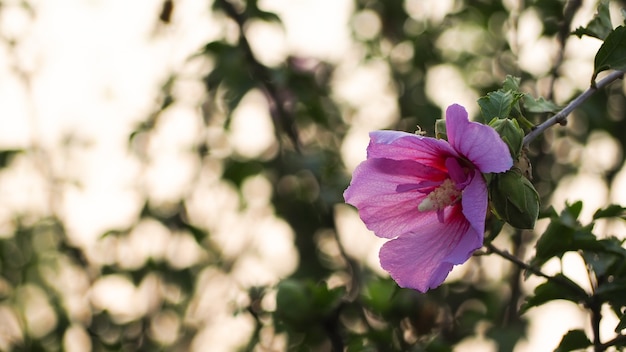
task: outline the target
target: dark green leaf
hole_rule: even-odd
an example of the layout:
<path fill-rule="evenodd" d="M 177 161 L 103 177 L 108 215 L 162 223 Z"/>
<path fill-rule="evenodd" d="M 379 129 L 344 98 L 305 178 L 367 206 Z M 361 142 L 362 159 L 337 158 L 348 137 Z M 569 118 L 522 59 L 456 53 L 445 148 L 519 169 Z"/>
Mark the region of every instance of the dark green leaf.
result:
<path fill-rule="evenodd" d="M 481 97 L 478 101 L 484 121 L 488 122 L 495 118 L 505 118 L 509 117 L 511 111 L 514 106 L 523 95 L 515 92 L 499 90 L 500 91 L 490 92 L 485 96 Z"/>
<path fill-rule="evenodd" d="M 579 27 L 572 33 L 580 37 L 586 35 L 597 38 L 603 41 L 611 31 L 613 27 L 610 19 L 609 2 L 608 0 L 601 0 L 598 4 L 597 12 L 589 23 L 586 27 Z"/>
<path fill-rule="evenodd" d="M 622 278 L 615 281 L 601 284 L 596 290 L 595 294 L 599 301 L 607 303 L 613 307 L 617 307 L 626 306 L 626 295 L 623 293 L 626 292 L 626 279 Z"/>
<path fill-rule="evenodd" d="M 582 250 L 603 251 L 604 246 L 591 231 L 592 225 L 582 227 L 577 220 L 582 208 L 582 202 L 577 202 L 570 205 L 568 204 L 557 218 L 555 213 L 550 217 L 551 221 L 547 228 L 538 240 L 536 244 L 536 252 L 535 256 L 530 263 L 532 266 L 541 267 L 545 262 L 554 257 L 562 257 L 566 252 Z"/>
<path fill-rule="evenodd" d="M 18 154 L 23 152 L 23 150 L 19 149 L 9 149 L 5 150 L 0 150 L 0 168 L 5 168 L 10 163 L 14 156 Z"/>
<path fill-rule="evenodd" d="M 607 208 L 600 209 L 595 212 L 592 219 L 596 220 L 602 218 L 604 218 L 619 217 L 624 219 L 626 216 L 626 208 L 620 205 L 613 204 L 606 207 Z"/>
<path fill-rule="evenodd" d="M 520 314 L 524 313 L 530 308 L 539 306 L 554 300 L 565 300 L 577 303 L 583 302 L 588 297 L 582 288 L 565 276 L 561 274 L 558 274 L 552 279 L 536 287 L 533 295 L 528 297 L 520 309 Z"/>
<path fill-rule="evenodd" d="M 598 73 L 609 69 L 622 71 L 626 70 L 626 27 L 619 26 L 609 34 L 595 56 L 594 65 L 594 73 L 592 77 L 592 82 L 595 82 L 595 79 Z"/>
<path fill-rule="evenodd" d="M 555 350 L 555 352 L 567 352 L 577 350 L 581 350 L 586 348 L 592 345 L 592 343 L 587 336 L 583 330 L 569 330 L 563 337 L 559 345 Z"/>

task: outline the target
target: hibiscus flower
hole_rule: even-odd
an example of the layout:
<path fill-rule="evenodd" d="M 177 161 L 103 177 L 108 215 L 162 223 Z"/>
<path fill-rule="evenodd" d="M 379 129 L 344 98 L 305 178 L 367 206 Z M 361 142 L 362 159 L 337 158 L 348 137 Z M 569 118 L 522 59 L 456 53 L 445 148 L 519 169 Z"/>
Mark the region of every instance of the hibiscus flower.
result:
<path fill-rule="evenodd" d="M 482 246 L 488 201 L 487 185 L 482 173 L 497 173 L 506 171 L 512 167 L 513 162 L 508 148 L 494 129 L 485 125 L 469 121 L 467 112 L 462 106 L 454 104 L 447 108 L 446 115 L 446 126 L 448 141 L 397 131 L 377 131 L 370 133 L 370 143 L 367 149 L 367 158 L 354 171 L 351 183 L 344 193 L 345 202 L 356 207 L 362 220 L 378 237 L 391 239 L 382 246 L 379 255 L 381 265 L 401 287 L 410 288 L 423 292 L 441 285 L 454 266 L 466 262 L 474 251 Z"/>

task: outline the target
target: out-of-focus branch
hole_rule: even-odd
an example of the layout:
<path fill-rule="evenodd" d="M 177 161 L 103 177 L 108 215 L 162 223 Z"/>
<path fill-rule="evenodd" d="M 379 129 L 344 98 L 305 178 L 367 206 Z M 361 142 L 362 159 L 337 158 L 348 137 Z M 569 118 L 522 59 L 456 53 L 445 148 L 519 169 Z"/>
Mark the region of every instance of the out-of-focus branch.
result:
<path fill-rule="evenodd" d="M 554 92 L 554 85 L 559 76 L 559 69 L 563 63 L 566 43 L 571 31 L 570 29 L 573 18 L 582 5 L 582 0 L 568 0 L 563 11 L 563 20 L 560 22 L 557 34 L 557 38 L 559 45 L 559 50 L 556 58 L 551 70 L 551 75 L 547 97 L 547 99 L 552 100 Z"/>
<path fill-rule="evenodd" d="M 620 71 L 616 71 L 611 73 L 581 94 L 573 100 L 564 108 L 559 112 L 544 122 L 538 125 L 529 133 L 524 137 L 523 144 L 524 146 L 528 146 L 536 137 L 555 124 L 565 124 L 570 113 L 579 106 L 598 90 L 607 86 L 614 81 L 623 77 L 624 72 Z"/>
<path fill-rule="evenodd" d="M 245 26 L 246 20 L 245 16 L 239 13 L 233 4 L 226 0 L 216 0 L 220 7 L 226 14 L 229 17 L 237 23 L 240 32 L 239 41 L 240 48 L 244 51 L 251 70 L 250 72 L 252 76 L 258 83 L 269 99 L 272 112 L 273 121 L 277 131 L 281 130 L 286 133 L 296 149 L 300 151 L 300 143 L 293 119 L 293 117 L 285 108 L 283 104 L 284 100 L 280 95 L 279 91 L 276 86 L 272 84 L 270 70 L 256 59 L 245 33 Z"/>
<path fill-rule="evenodd" d="M 494 253 L 511 262 L 521 268 L 536 275 L 544 278 L 554 283 L 568 288 L 574 291 L 586 294 L 585 292 L 581 292 L 581 288 L 577 286 L 566 280 L 564 280 L 560 277 L 551 276 L 543 272 L 539 269 L 535 267 L 531 266 L 518 258 L 507 251 L 502 250 L 496 247 L 492 243 L 488 243 L 484 246 L 490 253 Z"/>

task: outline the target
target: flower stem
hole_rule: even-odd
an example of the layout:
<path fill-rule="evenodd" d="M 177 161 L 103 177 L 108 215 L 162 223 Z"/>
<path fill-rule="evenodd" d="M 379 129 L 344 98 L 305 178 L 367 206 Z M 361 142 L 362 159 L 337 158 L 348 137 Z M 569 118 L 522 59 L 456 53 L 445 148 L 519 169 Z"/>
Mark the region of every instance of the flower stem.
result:
<path fill-rule="evenodd" d="M 614 81 L 623 77 L 624 73 L 623 71 L 616 71 L 611 73 L 581 94 L 573 100 L 564 108 L 556 114 L 536 127 L 524 137 L 523 144 L 524 146 L 528 146 L 531 141 L 550 127 L 556 124 L 565 124 L 568 116 L 571 112 L 585 101 L 598 90 L 608 85 Z"/>

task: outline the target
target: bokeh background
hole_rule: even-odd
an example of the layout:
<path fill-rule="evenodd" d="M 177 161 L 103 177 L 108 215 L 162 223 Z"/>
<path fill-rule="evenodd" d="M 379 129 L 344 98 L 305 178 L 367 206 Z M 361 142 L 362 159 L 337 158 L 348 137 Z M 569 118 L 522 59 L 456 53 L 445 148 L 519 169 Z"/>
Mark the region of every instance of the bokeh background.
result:
<path fill-rule="evenodd" d="M 570 31 L 589 22 L 595 11 L 596 1 L 522 0 L 164 0 L 2 0 L 0 10 L 0 351 L 235 351 L 329 350 L 341 341 L 349 350 L 532 351 L 553 349 L 570 328 L 590 329 L 586 313 L 571 303 L 553 302 L 519 317 L 516 312 L 525 295 L 539 283 L 534 279 L 523 280 L 518 269 L 498 257 L 478 256 L 454 270 L 444 286 L 426 295 L 398 288 L 379 267 L 377 253 L 382 242 L 364 227 L 354 209 L 344 204 L 342 194 L 356 165 L 364 159 L 369 131 L 388 128 L 433 133 L 434 122 L 450 103 L 461 103 L 478 119 L 477 98 L 499 87 L 507 74 L 521 77 L 523 91 L 564 104 L 588 87 L 599 40 L 569 36 Z M 562 208 L 565 200 L 584 200 L 583 220 L 608 202 L 626 203 L 624 87 L 621 81 L 594 96 L 571 116 L 568 127 L 554 127 L 530 147 L 534 181 L 544 204 Z M 517 232 L 507 227 L 497 243 L 524 259 L 532 256 L 535 231 Z M 547 262 L 545 271 L 586 272 L 581 259 L 566 255 L 561 262 Z M 602 232 L 621 236 L 625 228 L 619 223 L 600 223 Z M 604 330 L 612 331 L 616 319 L 606 312 Z M 617 20 L 623 2 L 613 1 L 610 6 Z M 548 117 L 530 115 L 535 123 Z"/>

